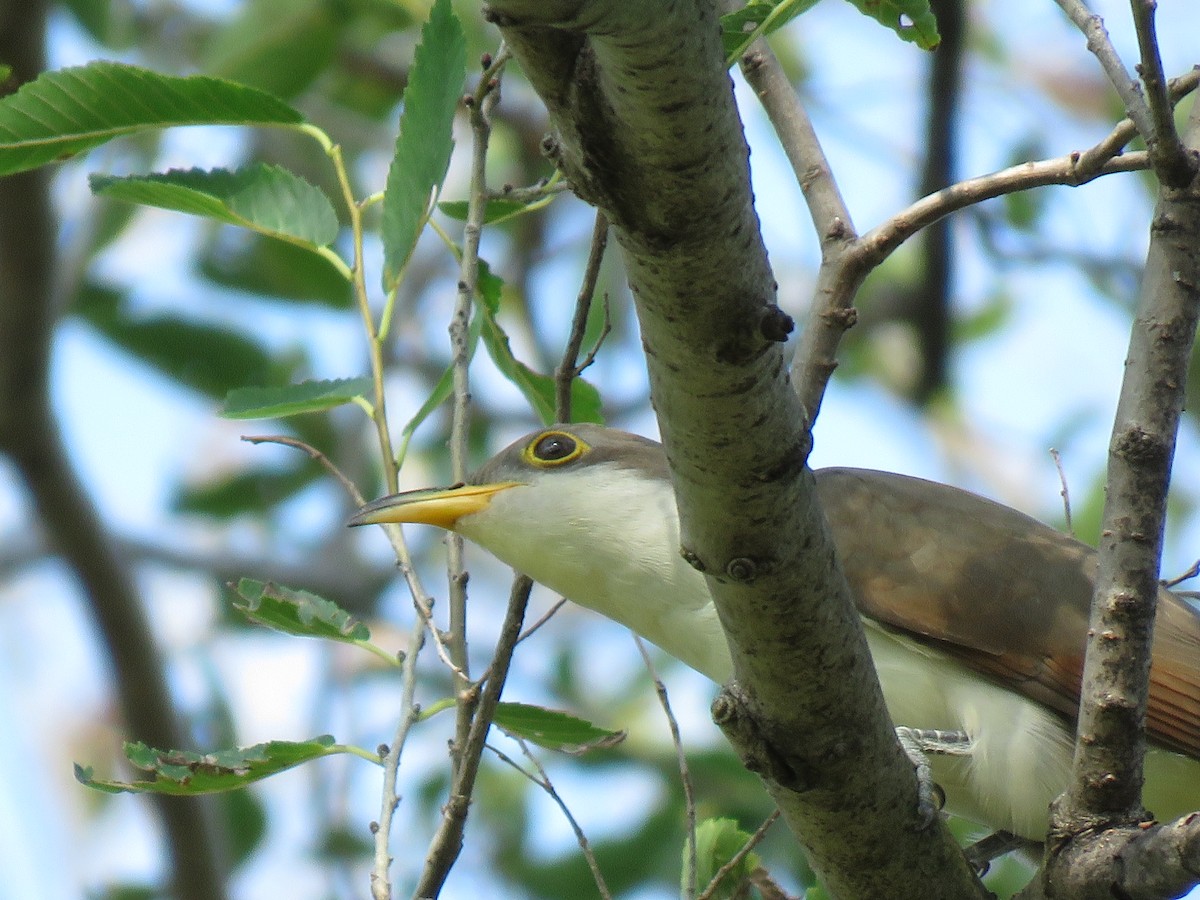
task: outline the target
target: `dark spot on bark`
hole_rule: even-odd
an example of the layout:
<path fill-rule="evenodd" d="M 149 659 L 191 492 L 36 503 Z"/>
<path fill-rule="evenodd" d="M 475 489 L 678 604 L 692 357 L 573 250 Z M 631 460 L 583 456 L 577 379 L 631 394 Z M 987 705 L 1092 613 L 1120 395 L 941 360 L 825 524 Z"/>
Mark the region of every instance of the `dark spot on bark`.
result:
<path fill-rule="evenodd" d="M 767 340 L 775 342 L 785 342 L 796 326 L 791 316 L 772 303 L 761 310 L 759 325 L 760 332 Z"/>

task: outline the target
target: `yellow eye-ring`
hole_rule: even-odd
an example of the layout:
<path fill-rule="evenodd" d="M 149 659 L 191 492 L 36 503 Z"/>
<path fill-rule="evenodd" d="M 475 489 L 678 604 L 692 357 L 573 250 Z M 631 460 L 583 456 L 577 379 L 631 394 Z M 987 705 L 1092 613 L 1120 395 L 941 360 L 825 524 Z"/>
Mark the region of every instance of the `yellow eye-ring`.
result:
<path fill-rule="evenodd" d="M 578 458 L 590 448 L 588 444 L 575 436 L 565 432 L 552 430 L 539 434 L 527 444 L 522 454 L 526 462 L 539 467 L 557 466 L 568 463 Z"/>

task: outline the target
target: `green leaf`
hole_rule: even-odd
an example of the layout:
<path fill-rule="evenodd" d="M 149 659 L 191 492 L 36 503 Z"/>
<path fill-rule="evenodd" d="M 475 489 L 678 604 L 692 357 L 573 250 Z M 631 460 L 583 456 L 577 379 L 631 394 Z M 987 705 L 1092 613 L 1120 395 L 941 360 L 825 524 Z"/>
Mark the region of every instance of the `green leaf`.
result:
<path fill-rule="evenodd" d="M 768 36 L 817 4 L 818 0 L 750 0 L 745 7 L 722 16 L 720 20 L 724 51 L 727 59 L 734 61 L 743 52 L 754 37 Z"/>
<path fill-rule="evenodd" d="M 292 243 L 267 238 L 258 234 L 247 234 L 245 243 L 231 250 L 225 241 L 216 241 L 209 245 L 200 257 L 199 270 L 204 277 L 217 284 L 248 293 L 303 302 L 319 303 L 336 309 L 349 309 L 353 304 L 352 285 L 334 265 L 324 256 Z M 242 384 L 255 383 L 248 378 Z"/>
<path fill-rule="evenodd" d="M 321 638 L 360 645 L 370 640 L 370 633 L 367 627 L 333 602 L 306 591 L 292 589 L 272 583 L 243 578 L 234 587 L 236 594 L 233 599 L 233 605 L 248 621 L 291 635 Z"/>
<path fill-rule="evenodd" d="M 553 377 L 536 372 L 513 355 L 508 337 L 490 312 L 485 318 L 482 333 L 483 342 L 497 369 L 522 392 L 544 424 L 553 424 L 556 420 L 556 385 Z M 574 421 L 602 423 L 600 393 L 594 386 L 580 378 L 575 378 L 571 385 L 572 417 Z"/>
<path fill-rule="evenodd" d="M 265 348 L 250 338 L 227 329 L 170 315 L 135 316 L 127 309 L 121 294 L 104 286 L 86 283 L 81 291 L 75 312 L 105 337 L 143 362 L 178 382 L 211 397 L 220 398 L 239 384 L 285 379 L 291 371 L 290 365 L 274 360 Z"/>
<path fill-rule="evenodd" d="M 506 731 L 545 748 L 569 752 L 580 752 L 592 749 L 612 746 L 623 741 L 626 735 L 625 731 L 612 731 L 600 728 L 587 721 L 563 712 L 533 705 L 507 702 L 500 702 L 497 707 L 493 722 Z"/>
<path fill-rule="evenodd" d="M 302 114 L 269 94 L 230 82 L 203 76 L 178 77 L 159 74 L 143 68 L 110 62 L 95 62 L 88 65 L 46 73 L 0 101 L 0 175 L 26 170 L 102 145 L 111 139 L 146 129 L 188 125 L 236 124 L 241 125 L 295 125 L 304 122 Z"/>
<path fill-rule="evenodd" d="M 709 885 L 718 870 L 732 860 L 745 845 L 751 836 L 739 828 L 736 820 L 725 818 L 714 818 L 701 821 L 696 827 L 697 887 L 702 891 Z M 730 900 L 737 896 L 744 896 L 740 892 L 749 876 L 762 863 L 756 853 L 751 852 L 744 857 L 722 880 L 712 896 L 721 900 Z M 688 861 L 688 854 L 685 847 L 683 885 L 687 885 L 686 868 Z"/>
<path fill-rule="evenodd" d="M 465 77 L 466 42 L 461 26 L 452 11 L 450 0 L 435 0 L 409 72 L 409 81 L 404 93 L 403 111 L 394 156 L 389 169 L 383 203 L 381 231 L 385 258 L 383 285 L 386 292 L 393 291 L 414 248 L 429 212 L 431 199 L 440 188 L 447 172 L 453 147 L 452 128 Z"/>
<path fill-rule="evenodd" d="M 903 40 L 915 43 L 921 48 L 927 50 L 934 50 L 941 41 L 937 26 L 936 18 L 931 10 L 929 0 L 847 0 L 862 13 L 894 31 Z"/>
<path fill-rule="evenodd" d="M 232 390 L 227 395 L 221 415 L 226 418 L 242 419 L 275 418 L 328 410 L 372 394 L 373 384 L 370 378 L 364 376 L 356 378 L 303 382 L 299 384 L 274 387 L 248 387 Z"/>
<path fill-rule="evenodd" d="M 545 207 L 554 196 L 550 196 L 527 203 L 500 198 L 488 200 L 485 205 L 483 224 L 496 224 Z M 439 210 L 450 218 L 461 221 L 467 221 L 469 201 L 442 201 L 437 204 Z"/>
<path fill-rule="evenodd" d="M 336 239 L 339 226 L 336 213 L 325 193 L 304 179 L 278 166 L 256 163 L 237 170 L 177 170 L 141 176 L 120 177 L 92 175 L 89 180 L 93 192 L 122 200 L 196 215 L 247 228 L 263 234 L 313 248 L 326 246 Z"/>
<path fill-rule="evenodd" d="M 206 754 L 192 751 L 156 750 L 140 742 L 124 744 L 124 751 L 129 762 L 138 769 L 151 773 L 153 777 L 144 781 L 126 782 L 95 779 L 92 768 L 75 765 L 75 778 L 84 785 L 108 793 L 153 793 L 175 795 L 198 795 L 235 790 L 310 760 L 348 751 L 335 743 L 331 736 L 323 735 L 304 742 L 271 741 L 246 748 L 233 748 Z"/>

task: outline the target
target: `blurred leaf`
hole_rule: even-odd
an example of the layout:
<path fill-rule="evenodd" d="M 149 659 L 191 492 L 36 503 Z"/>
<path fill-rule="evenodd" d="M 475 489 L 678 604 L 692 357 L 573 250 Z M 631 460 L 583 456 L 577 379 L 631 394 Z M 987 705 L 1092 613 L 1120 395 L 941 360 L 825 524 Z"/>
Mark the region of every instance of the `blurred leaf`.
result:
<path fill-rule="evenodd" d="M 938 32 L 936 18 L 931 10 L 929 0 L 848 0 L 860 12 L 892 30 L 903 40 L 915 43 L 921 48 L 927 50 L 934 50 L 941 40 Z"/>
<path fill-rule="evenodd" d="M 275 418 L 328 410 L 374 393 L 371 378 L 363 376 L 355 378 L 303 382 L 298 384 L 272 387 L 247 387 L 231 390 L 227 395 L 221 415 L 226 418 L 239 419 Z"/>
<path fill-rule="evenodd" d="M 337 309 L 349 309 L 353 304 L 352 286 L 326 257 L 289 242 L 269 239 L 255 233 L 247 235 L 247 242 L 235 250 L 224 250 L 219 247 L 209 247 L 199 259 L 199 269 L 202 275 L 217 284 L 244 292 L 305 302 L 314 302 Z"/>
<path fill-rule="evenodd" d="M 752 34 L 761 27 L 761 36 L 768 36 L 817 4 L 818 0 L 749 0 L 745 7 L 720 17 L 724 52 L 727 59 L 741 52 Z"/>
<path fill-rule="evenodd" d="M 0 175 L 26 170 L 102 145 L 111 139 L 149 128 L 202 124 L 293 125 L 303 122 L 303 115 L 271 95 L 234 83 L 203 76 L 178 77 L 159 74 L 143 68 L 110 62 L 95 62 L 88 65 L 45 73 L 0 101 Z"/>
<path fill-rule="evenodd" d="M 493 316 L 489 314 L 484 319 L 482 338 L 490 356 L 502 374 L 520 390 L 544 424 L 551 424 L 556 421 L 556 387 L 554 378 L 537 372 L 514 357 L 508 337 Z M 571 386 L 572 414 L 574 421 L 602 423 L 600 392 L 591 384 L 580 378 L 575 378 Z"/>
<path fill-rule="evenodd" d="M 173 315 L 133 316 L 125 307 L 120 294 L 106 287 L 90 283 L 81 289 L 75 312 L 112 342 L 145 363 L 180 383 L 211 397 L 220 398 L 237 385 L 282 379 L 290 374 L 291 366 L 273 359 L 266 349 L 251 339 L 226 328 L 194 322 Z"/>
<path fill-rule="evenodd" d="M 751 836 L 740 829 L 736 820 L 725 818 L 713 818 L 701 821 L 696 827 L 697 888 L 702 891 L 710 884 L 717 871 L 733 859 L 741 850 Z M 761 864 L 758 855 L 752 852 L 744 857 L 723 879 L 712 895 L 716 900 L 730 900 L 741 895 L 749 875 Z M 686 869 L 688 862 L 688 853 L 685 845 L 683 886 L 687 885 Z"/>
<path fill-rule="evenodd" d="M 111 23 L 111 0 L 64 0 L 63 5 L 69 10 L 76 20 L 95 41 L 102 44 L 108 43 Z"/>
<path fill-rule="evenodd" d="M 243 862 L 260 846 L 267 832 L 267 813 L 264 804 L 250 791 L 234 791 L 222 795 L 218 808 L 220 816 L 224 824 L 223 833 L 227 836 L 229 849 L 234 867 Z"/>
<path fill-rule="evenodd" d="M 504 284 L 503 279 L 493 273 L 488 263 L 481 259 L 478 264 L 477 275 L 477 289 L 479 298 L 489 313 L 493 316 L 497 315 L 500 309 Z"/>
<path fill-rule="evenodd" d="M 587 721 L 567 713 L 538 706 L 518 703 L 502 702 L 497 705 L 494 723 L 509 732 L 545 748 L 575 753 L 597 748 L 610 747 L 624 740 L 626 732 L 602 729 Z"/>
<path fill-rule="evenodd" d="M 553 195 L 527 203 L 503 199 L 491 199 L 486 202 L 484 214 L 484 224 L 496 224 L 523 214 L 544 208 L 553 199 Z M 461 221 L 467 221 L 469 201 L 442 201 L 437 204 L 439 210 L 450 218 Z"/>
<path fill-rule="evenodd" d="M 466 50 L 465 36 L 448 0 L 435 0 L 411 66 L 394 156 L 389 168 L 383 205 L 381 230 L 385 259 L 383 282 L 385 292 L 390 292 L 396 285 L 423 228 L 431 199 L 440 188 L 447 172 L 453 147 L 452 126 L 464 83 Z"/>
<path fill-rule="evenodd" d="M 145 781 L 125 782 L 94 779 L 92 768 L 75 765 L 75 777 L 81 784 L 106 793 L 154 793 L 176 795 L 196 795 L 235 790 L 310 760 L 348 751 L 335 743 L 331 736 L 324 735 L 304 742 L 271 741 L 246 748 L 235 748 L 208 753 L 174 750 L 157 750 L 140 742 L 124 743 L 125 756 L 135 768 L 151 773 L 154 777 Z"/>
<path fill-rule="evenodd" d="M 249 621 L 290 635 L 321 638 L 359 645 L 371 639 L 368 627 L 331 601 L 308 592 L 242 577 L 236 585 L 233 606 Z"/>
<path fill-rule="evenodd" d="M 173 499 L 172 508 L 177 511 L 220 518 L 229 518 L 249 513 L 264 513 L 271 507 L 289 498 L 318 479 L 323 471 L 316 463 L 307 462 L 299 466 L 288 468 L 258 468 L 247 471 L 241 471 L 201 485 L 181 487 Z"/>
<path fill-rule="evenodd" d="M 256 87 L 279 97 L 293 97 L 309 86 L 329 65 L 334 58 L 343 28 L 350 18 L 326 0 L 250 0 L 241 4 L 236 15 L 227 21 L 212 36 L 202 66 L 206 72 Z"/>
<path fill-rule="evenodd" d="M 93 192 L 129 202 L 188 213 L 247 228 L 263 234 L 309 247 L 325 247 L 336 239 L 339 226 L 333 206 L 322 191 L 305 180 L 278 166 L 257 163 L 237 170 L 174 170 L 142 176 L 121 177 L 92 175 L 89 180 Z"/>
<path fill-rule="evenodd" d="M 981 308 L 968 315 L 955 319 L 953 326 L 953 337 L 956 342 L 969 342 L 993 335 L 1011 321 L 1013 306 L 1012 298 L 1006 293 L 1002 291 L 996 294 Z"/>

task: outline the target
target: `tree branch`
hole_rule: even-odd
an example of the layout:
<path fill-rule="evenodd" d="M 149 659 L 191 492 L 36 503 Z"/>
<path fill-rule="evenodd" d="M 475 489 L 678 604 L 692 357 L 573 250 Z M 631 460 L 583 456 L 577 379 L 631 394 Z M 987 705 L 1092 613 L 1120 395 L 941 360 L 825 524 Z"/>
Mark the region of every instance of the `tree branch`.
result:
<path fill-rule="evenodd" d="M 618 0 L 492 0 L 489 10 L 549 111 L 556 136 L 549 149 L 579 195 L 605 211 L 624 256 L 641 323 L 653 398 L 675 483 L 686 556 L 705 572 L 733 654 L 737 681 L 724 694 L 750 733 L 766 785 L 833 895 L 841 896 L 973 897 L 980 889 L 945 829 L 920 830 L 913 770 L 895 741 L 848 588 L 838 568 L 805 462 L 810 440 L 777 338 L 774 287 L 752 204 L 745 147 L 720 46 L 715 8 L 708 1 L 623 3 Z"/>

